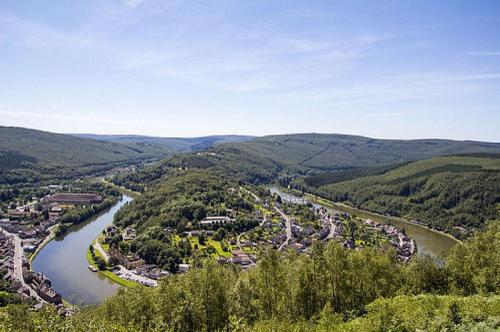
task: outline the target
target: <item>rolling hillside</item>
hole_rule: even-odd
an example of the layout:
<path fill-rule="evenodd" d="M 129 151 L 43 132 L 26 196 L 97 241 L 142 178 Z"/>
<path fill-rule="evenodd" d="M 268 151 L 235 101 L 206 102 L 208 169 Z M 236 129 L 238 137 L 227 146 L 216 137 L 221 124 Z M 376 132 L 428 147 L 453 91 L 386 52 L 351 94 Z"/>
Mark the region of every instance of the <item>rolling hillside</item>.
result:
<path fill-rule="evenodd" d="M 336 177 L 326 173 L 323 180 L 320 175 L 309 178 L 299 179 L 294 182 L 295 186 L 336 201 L 346 202 L 360 208 L 376 212 L 416 219 L 427 225 L 437 229 L 446 231 L 458 237 L 462 237 L 466 231 L 482 227 L 487 220 L 498 220 L 500 216 L 499 210 L 500 196 L 500 153 L 441 157 L 413 162 L 371 175 L 362 176 L 344 181 L 341 176 Z"/>
<path fill-rule="evenodd" d="M 63 134 L 57 134 L 41 131 L 29 129 L 12 127 L 0 127 L 0 168 L 17 168 L 22 167 L 27 164 L 73 166 L 99 165 L 130 160 L 151 158 L 158 154 L 163 155 L 167 154 L 165 150 L 157 147 L 145 146 L 141 148 L 128 146 L 124 144 L 120 144 L 109 142 L 104 142 L 86 138 L 81 138 Z"/>
<path fill-rule="evenodd" d="M 472 153 L 500 153 L 500 144 L 466 141 L 436 140 L 378 140 L 358 136 L 317 134 L 296 134 L 290 135 L 259 137 L 249 141 L 216 145 L 204 152 L 178 154 L 158 164 L 120 179 L 121 184 L 128 182 L 138 189 L 160 178 L 169 167 L 212 168 L 223 174 L 231 174 L 245 181 L 253 183 L 265 183 L 275 181 L 281 178 L 295 178 L 300 176 L 317 174 L 323 184 L 329 183 L 323 174 L 330 172 L 330 176 L 344 180 L 366 175 L 378 174 L 408 162 L 442 155 Z"/>
<path fill-rule="evenodd" d="M 500 144 L 469 141 L 461 141 L 430 139 L 420 140 L 391 140 L 375 139 L 358 136 L 331 134 L 295 134 L 291 135 L 269 136 L 257 138 L 251 141 L 238 144 L 230 144 L 221 146 L 221 150 L 229 148 L 272 160 L 284 166 L 291 166 L 295 168 L 319 171 L 349 169 L 361 167 L 373 167 L 390 165 L 407 161 L 411 161 L 446 155 L 483 152 L 500 153 Z"/>

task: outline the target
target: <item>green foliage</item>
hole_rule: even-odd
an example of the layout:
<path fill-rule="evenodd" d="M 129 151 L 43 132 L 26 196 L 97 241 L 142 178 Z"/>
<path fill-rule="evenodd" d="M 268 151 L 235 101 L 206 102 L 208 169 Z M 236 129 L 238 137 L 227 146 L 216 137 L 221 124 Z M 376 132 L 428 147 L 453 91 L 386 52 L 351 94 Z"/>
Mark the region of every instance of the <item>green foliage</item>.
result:
<path fill-rule="evenodd" d="M 192 258 L 192 247 L 185 245 L 190 241 L 173 241 L 171 233 L 175 231 L 182 236 L 185 231 L 204 229 L 216 231 L 215 237 L 219 242 L 229 233 L 237 233 L 255 227 L 259 221 L 252 217 L 253 205 L 238 193 L 238 182 L 225 177 L 221 177 L 209 170 L 174 170 L 170 169 L 164 178 L 141 196 L 121 209 L 115 216 L 114 223 L 121 227 L 131 226 L 137 229 L 137 239 L 130 245 L 130 250 L 135 252 L 149 263 L 154 263 L 171 271 L 175 272 L 179 263 Z M 217 224 L 203 225 L 199 222 L 207 216 L 225 216 L 228 208 L 236 214 L 235 221 L 225 224 Z M 199 234 L 199 245 L 204 246 L 211 241 L 203 234 Z M 209 246 L 206 250 L 207 257 L 217 250 Z"/>
<path fill-rule="evenodd" d="M 345 181 L 361 177 L 377 175 L 383 174 L 391 170 L 401 166 L 403 164 L 396 164 L 394 165 L 378 167 L 357 168 L 346 170 L 340 170 L 335 172 L 323 173 L 315 175 L 305 177 L 303 180 L 306 185 L 314 187 L 319 187 L 334 183 Z"/>
<path fill-rule="evenodd" d="M 16 294 L 12 293 L 2 290 L 0 290 L 0 307 L 3 307 L 10 304 L 17 304 L 22 302 L 21 298 Z"/>
<path fill-rule="evenodd" d="M 453 277 L 450 282 L 450 286 L 455 293 L 467 295 L 478 293 L 482 294 L 493 293 L 498 293 L 500 286 L 500 245 L 500 222 L 491 222 L 488 226 L 485 232 L 480 232 L 470 241 L 465 244 L 458 245 L 453 248 L 447 260 L 447 267 L 450 273 Z"/>

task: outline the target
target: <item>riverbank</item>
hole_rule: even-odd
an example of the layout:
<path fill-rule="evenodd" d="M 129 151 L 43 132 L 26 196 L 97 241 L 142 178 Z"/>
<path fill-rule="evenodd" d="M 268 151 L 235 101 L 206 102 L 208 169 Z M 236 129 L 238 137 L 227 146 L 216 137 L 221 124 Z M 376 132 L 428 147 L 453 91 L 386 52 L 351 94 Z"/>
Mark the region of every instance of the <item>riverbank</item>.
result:
<path fill-rule="evenodd" d="M 87 251 L 86 255 L 88 263 L 92 266 L 96 268 L 97 268 L 97 272 L 95 272 L 108 279 L 122 286 L 129 288 L 133 288 L 138 286 L 139 284 L 133 281 L 128 280 L 121 278 L 118 276 L 113 272 L 109 270 L 99 270 L 97 265 L 91 254 L 90 248 L 88 248 Z M 94 250 L 95 254 L 96 255 L 104 259 L 101 254 L 98 250 Z"/>
<path fill-rule="evenodd" d="M 103 181 L 105 184 L 110 186 L 117 190 L 124 195 L 132 197 L 134 199 L 135 199 L 141 196 L 141 193 L 139 192 L 133 191 L 129 189 L 122 186 L 119 186 L 113 183 L 106 180 L 107 179 L 102 179 L 102 183 Z"/>
<path fill-rule="evenodd" d="M 409 220 L 402 217 L 390 216 L 383 215 L 375 212 L 360 209 L 341 203 L 337 202 L 333 202 L 326 199 L 310 193 L 304 192 L 304 196 L 309 200 L 315 203 L 323 205 L 330 205 L 332 209 L 336 209 L 353 214 L 357 213 L 361 213 L 379 219 L 393 220 L 399 222 L 414 226 L 419 227 L 426 230 L 440 235 L 445 236 L 457 243 L 462 243 L 462 241 L 445 232 L 433 229 L 427 226 L 420 224 L 414 223 Z"/>
<path fill-rule="evenodd" d="M 106 276 L 106 273 L 94 273 L 88 269 L 89 263 L 87 253 L 90 243 L 101 234 L 104 228 L 112 223 L 114 215 L 125 204 L 132 199 L 125 195 L 116 204 L 85 221 L 69 228 L 63 237 L 55 237 L 56 241 L 45 240 L 46 245 L 32 258 L 32 270 L 45 274 L 52 282 L 54 289 L 62 295 L 63 299 L 73 304 L 93 304 L 100 303 L 108 297 L 113 295 L 119 287 L 130 284 L 115 278 L 111 274 Z"/>
<path fill-rule="evenodd" d="M 57 224 L 49 228 L 49 235 L 47 235 L 44 239 L 38 246 L 34 252 L 30 256 L 28 260 L 30 270 L 31 268 L 32 270 L 32 263 L 33 261 L 36 257 L 39 252 L 51 241 L 56 237 L 57 227 L 58 229 L 59 224 Z"/>

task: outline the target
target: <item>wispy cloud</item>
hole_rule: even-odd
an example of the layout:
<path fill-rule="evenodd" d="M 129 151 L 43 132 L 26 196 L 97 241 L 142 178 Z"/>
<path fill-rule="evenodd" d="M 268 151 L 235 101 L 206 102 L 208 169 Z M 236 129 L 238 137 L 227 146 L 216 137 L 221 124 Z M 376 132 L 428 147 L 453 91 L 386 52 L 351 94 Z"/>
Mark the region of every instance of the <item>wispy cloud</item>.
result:
<path fill-rule="evenodd" d="M 278 33 L 258 25 L 243 28 L 227 22 L 233 13 L 226 9 L 207 15 L 200 15 L 207 10 L 206 4 L 185 6 L 178 11 L 169 11 L 169 6 L 161 7 L 152 2 L 130 0 L 124 2 L 125 7 L 136 11 L 124 14 L 120 8 L 115 11 L 108 10 L 105 18 L 86 25 L 76 31 L 62 31 L 41 23 L 18 18 L 14 16 L 0 17 L 2 35 L 7 36 L 8 42 L 26 47 L 51 49 L 77 56 L 82 52 L 87 52 L 108 62 L 110 66 L 121 69 L 141 72 L 155 76 L 180 80 L 193 84 L 233 92 L 244 92 L 285 88 L 334 77 L 352 67 L 354 62 L 381 43 L 394 38 L 393 34 L 365 34 L 355 35 L 351 38 L 327 36 L 298 36 L 284 32 Z M 130 26 L 159 13 L 165 15 L 164 20 L 176 22 L 167 28 L 162 27 L 149 39 L 138 41 L 125 35 Z M 200 34 L 206 34 L 206 38 L 200 38 Z"/>
<path fill-rule="evenodd" d="M 378 77 L 377 81 L 369 80 L 356 80 L 339 84 L 334 82 L 330 88 L 309 90 L 305 89 L 285 93 L 280 95 L 281 100 L 286 100 L 290 103 L 313 103 L 333 108 L 360 105 L 373 105 L 404 101 L 430 101 L 445 97 L 461 97 L 474 95 L 482 88 L 475 83 L 482 81 L 496 80 L 500 79 L 500 72 L 465 74 L 435 73 L 425 73 Z"/>
<path fill-rule="evenodd" d="M 123 0 L 123 1 L 128 8 L 134 9 L 143 3 L 146 0 Z"/>

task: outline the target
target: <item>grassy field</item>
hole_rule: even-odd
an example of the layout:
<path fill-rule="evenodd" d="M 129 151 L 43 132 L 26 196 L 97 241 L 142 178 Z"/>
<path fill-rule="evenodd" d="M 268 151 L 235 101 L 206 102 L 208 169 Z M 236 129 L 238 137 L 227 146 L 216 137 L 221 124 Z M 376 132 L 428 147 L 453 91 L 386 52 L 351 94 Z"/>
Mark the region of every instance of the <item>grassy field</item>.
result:
<path fill-rule="evenodd" d="M 232 256 L 231 252 L 234 248 L 234 246 L 227 244 L 228 251 L 227 252 L 222 249 L 222 241 L 217 241 L 210 237 L 208 237 L 204 245 L 200 244 L 199 241 L 198 236 L 189 236 L 187 238 L 191 244 L 193 250 L 197 245 L 198 250 L 202 250 L 212 246 L 216 251 L 212 256 L 212 258 L 216 258 L 218 256 L 224 257 L 228 258 Z M 179 235 L 175 234 L 172 239 L 177 243 L 182 239 Z"/>

